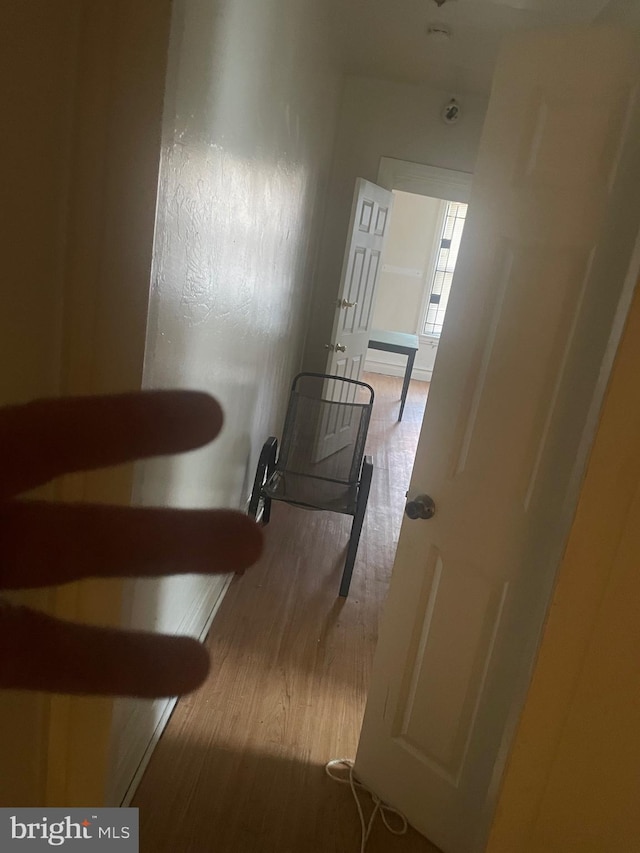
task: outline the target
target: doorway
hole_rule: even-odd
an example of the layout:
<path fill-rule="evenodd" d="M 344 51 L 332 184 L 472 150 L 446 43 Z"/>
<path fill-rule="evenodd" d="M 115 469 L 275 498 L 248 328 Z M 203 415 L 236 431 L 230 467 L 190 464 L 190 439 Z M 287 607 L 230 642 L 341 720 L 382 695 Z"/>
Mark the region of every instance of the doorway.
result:
<path fill-rule="evenodd" d="M 383 255 L 373 314 L 373 329 L 418 335 L 419 347 L 412 374 L 413 379 L 430 382 L 443 327 L 466 217 L 467 204 L 394 189 L 394 199 L 389 232 Z M 404 376 L 403 357 L 394 353 L 369 350 L 365 367 L 368 372 L 397 376 Z"/>
<path fill-rule="evenodd" d="M 393 323 L 393 330 L 419 335 L 419 348 L 412 376 L 419 380 L 430 382 L 444 321 L 465 223 L 472 182 L 472 174 L 384 156 L 380 160 L 377 183 L 394 193 L 394 207 L 392 211 L 389 234 L 382 258 L 382 269 L 375 299 L 373 327 L 385 329 L 384 323 Z M 403 358 L 390 353 L 374 353 L 368 351 L 366 369 L 399 376 L 404 374 Z"/>
<path fill-rule="evenodd" d="M 409 409 L 418 406 L 419 410 L 411 412 L 411 417 L 422 423 L 464 230 L 472 179 L 470 174 L 392 158 L 381 157 L 377 183 L 393 192 L 394 199 L 388 235 L 381 262 L 381 270 L 374 298 L 373 329 L 417 335 L 419 348 L 414 365 L 408 398 Z M 390 394 L 398 396 L 405 370 L 406 356 L 369 348 L 365 363 L 365 377 L 375 385 L 385 381 L 385 405 Z M 400 441 L 397 445 L 412 457 L 401 461 L 396 453 L 393 457 L 400 473 L 407 469 L 406 488 L 409 482 L 415 456 L 415 444 L 404 444 Z M 394 429 L 398 413 L 396 404 L 385 414 L 387 429 Z"/>

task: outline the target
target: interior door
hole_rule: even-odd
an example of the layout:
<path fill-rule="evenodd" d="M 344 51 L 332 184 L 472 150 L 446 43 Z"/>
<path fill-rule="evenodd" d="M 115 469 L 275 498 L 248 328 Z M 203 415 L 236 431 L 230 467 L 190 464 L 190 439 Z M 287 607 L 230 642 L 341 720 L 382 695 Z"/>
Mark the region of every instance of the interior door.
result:
<path fill-rule="evenodd" d="M 524 697 L 554 577 L 575 505 L 581 474 L 603 388 L 600 375 L 640 219 L 637 85 L 640 78 L 638 34 L 595 29 L 520 35 L 507 43 L 498 66 L 475 174 L 466 228 L 408 495 L 429 494 L 436 504 L 431 520 L 404 518 L 355 766 L 356 775 L 381 796 L 405 812 L 410 822 L 446 853 L 482 851 L 512 731 Z"/>
<path fill-rule="evenodd" d="M 373 316 L 375 292 L 382 264 L 381 260 L 384 243 L 387 234 L 393 200 L 392 192 L 361 178 L 357 178 L 353 200 L 331 340 L 327 345 L 328 354 L 326 373 L 358 381 L 364 364 Z M 349 440 L 351 433 L 351 422 L 344 419 L 345 410 L 337 408 L 327 411 L 320 428 L 316 456 L 323 458 L 340 450 Z M 335 402 L 353 402 L 355 388 L 347 384 L 328 381 L 324 397 Z"/>
<path fill-rule="evenodd" d="M 356 183 L 331 340 L 328 347 L 327 373 L 358 380 L 364 364 L 373 315 L 374 297 L 380 270 L 383 247 L 388 228 L 393 200 L 392 192 L 359 177 Z"/>

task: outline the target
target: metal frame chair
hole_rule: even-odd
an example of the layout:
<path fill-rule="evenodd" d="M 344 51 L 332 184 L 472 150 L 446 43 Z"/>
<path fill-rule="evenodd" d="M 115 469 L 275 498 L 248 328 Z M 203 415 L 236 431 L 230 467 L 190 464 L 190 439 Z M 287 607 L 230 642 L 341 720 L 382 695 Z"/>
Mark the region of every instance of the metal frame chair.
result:
<path fill-rule="evenodd" d="M 248 510 L 250 516 L 265 525 L 269 523 L 272 500 L 278 500 L 307 509 L 332 511 L 354 516 L 339 593 L 342 598 L 348 594 L 368 500 L 373 471 L 373 459 L 363 453 L 374 400 L 374 390 L 368 384 L 343 377 L 316 373 L 300 373 L 293 380 L 279 454 L 277 437 L 271 436 L 265 441 L 259 458 Z"/>

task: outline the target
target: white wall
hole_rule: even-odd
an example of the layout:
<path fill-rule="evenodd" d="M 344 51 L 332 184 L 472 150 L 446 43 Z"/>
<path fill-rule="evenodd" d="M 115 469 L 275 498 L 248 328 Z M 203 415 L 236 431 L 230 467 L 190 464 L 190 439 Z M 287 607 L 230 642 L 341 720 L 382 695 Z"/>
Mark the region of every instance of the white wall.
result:
<path fill-rule="evenodd" d="M 380 157 L 385 156 L 467 172 L 473 171 L 488 99 L 472 95 L 459 97 L 465 113 L 457 125 L 447 126 L 441 121 L 440 110 L 452 95 L 423 84 L 419 85 L 391 82 L 355 76 L 347 76 L 342 101 L 318 266 L 315 277 L 312 320 L 305 348 L 304 363 L 306 369 L 323 370 L 327 361 L 324 346 L 330 336 L 355 180 L 359 176 L 376 182 Z"/>
<path fill-rule="evenodd" d="M 394 190 L 394 204 L 377 289 L 372 328 L 419 334 L 426 295 L 430 287 L 434 256 L 441 227 L 444 203 L 440 199 Z M 364 369 L 390 375 L 404 376 L 406 357 L 369 349 Z M 412 376 L 429 382 L 437 349 L 437 341 L 422 338 Z"/>
<path fill-rule="evenodd" d="M 427 275 L 432 256 L 443 204 L 441 200 L 400 191 L 394 191 L 394 202 L 389 231 L 382 259 L 382 269 L 379 277 L 376 304 L 374 311 L 373 324 L 374 328 L 413 333 L 418 332 L 423 305 L 425 286 L 428 286 Z"/>
<path fill-rule="evenodd" d="M 139 466 L 135 500 L 141 503 L 180 506 L 244 506 L 253 480 L 258 453 L 266 437 L 280 431 L 292 376 L 299 369 L 310 298 L 311 280 L 338 106 L 340 82 L 323 16 L 315 0 L 227 0 L 175 0 L 163 136 L 157 228 L 144 379 L 145 387 L 178 387 L 206 389 L 220 398 L 227 416 L 223 435 L 208 448 L 173 459 L 152 462 Z M 131 584 L 126 603 L 126 621 L 134 627 L 199 635 L 229 578 L 182 577 Z M 111 801 L 117 802 L 166 703 L 120 702 L 117 709 Z"/>

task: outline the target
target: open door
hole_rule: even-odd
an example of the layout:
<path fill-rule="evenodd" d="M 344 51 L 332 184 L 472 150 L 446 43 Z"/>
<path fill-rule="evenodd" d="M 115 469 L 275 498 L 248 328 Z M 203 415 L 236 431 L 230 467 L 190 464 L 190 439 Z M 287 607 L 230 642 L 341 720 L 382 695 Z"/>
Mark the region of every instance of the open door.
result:
<path fill-rule="evenodd" d="M 640 79 L 640 41 L 636 32 L 595 29 L 520 35 L 509 42 L 499 62 L 475 174 L 467 223 L 415 463 L 410 490 L 412 519 L 404 518 L 354 771 L 359 778 L 404 813 L 415 827 L 446 853 L 482 851 L 513 728 L 524 698 L 554 577 L 575 507 L 579 483 L 603 387 L 601 371 L 640 219 L 640 168 L 638 86 Z M 435 504 L 435 516 L 429 518 L 427 492 Z"/>
<path fill-rule="evenodd" d="M 379 276 L 384 242 L 387 235 L 394 193 L 359 177 L 356 182 L 339 290 L 331 339 L 327 347 L 329 351 L 326 373 L 358 380 L 364 364 L 372 322 L 375 291 Z"/>
<path fill-rule="evenodd" d="M 373 315 L 375 292 L 381 268 L 382 253 L 388 229 L 393 199 L 393 192 L 357 177 L 331 339 L 326 346 L 329 351 L 325 373 L 359 381 L 366 356 Z M 350 435 L 350 425 L 341 423 L 337 416 L 326 418 L 320 426 L 317 456 L 323 458 L 342 449 L 345 444 L 341 434 Z M 338 399 L 332 384 L 327 381 L 326 398 L 335 402 L 354 402 L 354 399 Z M 339 382 L 341 394 L 349 394 L 349 386 Z"/>

